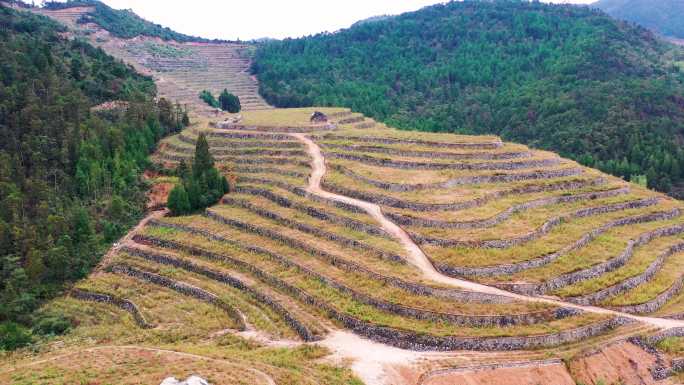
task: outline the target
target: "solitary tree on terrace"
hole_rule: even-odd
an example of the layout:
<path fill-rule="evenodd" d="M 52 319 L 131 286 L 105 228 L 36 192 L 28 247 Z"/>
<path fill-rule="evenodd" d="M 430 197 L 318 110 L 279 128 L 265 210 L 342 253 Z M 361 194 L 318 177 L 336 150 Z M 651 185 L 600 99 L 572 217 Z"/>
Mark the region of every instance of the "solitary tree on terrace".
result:
<path fill-rule="evenodd" d="M 183 215 L 216 203 L 223 195 L 229 192 L 229 184 L 227 180 L 214 165 L 214 160 L 211 154 L 208 142 L 205 134 L 201 133 L 197 140 L 193 162 L 190 170 L 186 164 L 181 161 L 177 168 L 176 173 L 179 179 L 179 182 L 170 193 L 167 204 L 172 213 L 176 215 Z"/>
<path fill-rule="evenodd" d="M 225 88 L 219 97 L 219 102 L 222 109 L 231 113 L 238 113 L 241 109 L 241 105 L 238 97 L 233 94 L 228 92 Z"/>

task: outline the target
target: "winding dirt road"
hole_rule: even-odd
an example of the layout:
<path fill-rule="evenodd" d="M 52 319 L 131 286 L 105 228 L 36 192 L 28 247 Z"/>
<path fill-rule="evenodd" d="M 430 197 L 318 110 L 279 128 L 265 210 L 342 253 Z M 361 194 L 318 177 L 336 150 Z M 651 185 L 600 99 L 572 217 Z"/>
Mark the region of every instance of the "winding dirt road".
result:
<path fill-rule="evenodd" d="M 324 157 L 318 145 L 303 133 L 295 133 L 290 135 L 306 145 L 307 151 L 312 159 L 312 171 L 307 188 L 308 192 L 322 197 L 356 206 L 364 210 L 378 222 L 384 230 L 397 239 L 407 251 L 408 261 L 420 270 L 425 277 L 436 282 L 476 292 L 502 296 L 521 301 L 536 302 L 577 309 L 591 313 L 619 316 L 648 324 L 663 329 L 684 327 L 684 321 L 652 317 L 644 317 L 593 306 L 584 306 L 562 301 L 551 297 L 535 297 L 518 294 L 497 288 L 465 280 L 449 277 L 437 271 L 429 259 L 420 248 L 403 229 L 385 217 L 380 207 L 375 204 L 326 191 L 321 188 L 321 181 L 327 171 Z"/>

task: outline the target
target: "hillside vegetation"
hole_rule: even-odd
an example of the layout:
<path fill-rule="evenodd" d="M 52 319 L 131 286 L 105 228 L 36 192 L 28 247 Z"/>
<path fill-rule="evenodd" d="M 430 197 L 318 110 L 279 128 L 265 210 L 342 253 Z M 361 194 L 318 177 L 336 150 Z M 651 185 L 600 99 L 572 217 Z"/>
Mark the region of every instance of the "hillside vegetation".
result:
<path fill-rule="evenodd" d="M 658 32 L 664 35 L 679 38 L 684 38 L 684 2 L 680 0 L 599 0 L 591 5 L 601 9 L 613 17 L 637 23 L 645 27 Z"/>
<path fill-rule="evenodd" d="M 387 19 L 361 24 L 340 32 L 267 43 L 260 46 L 252 68 L 260 80 L 260 93 L 272 104 L 282 107 L 321 105 L 349 107 L 403 129 L 470 134 L 501 134 L 503 138 L 558 152 L 588 165 L 628 179 L 636 175 L 646 175 L 649 186 L 667 192 L 683 180 L 684 156 L 680 143 L 684 132 L 684 88 L 681 69 L 662 57 L 672 48 L 663 44 L 648 30 L 616 21 L 599 11 L 583 7 L 507 1 L 482 2 L 468 1 L 438 5 Z"/>
<path fill-rule="evenodd" d="M 45 3 L 44 8 L 48 10 L 58 10 L 79 7 L 94 7 L 93 11 L 83 15 L 78 23 L 94 23 L 107 30 L 113 35 L 122 38 L 131 38 L 139 36 L 157 37 L 164 40 L 172 40 L 180 42 L 206 42 L 210 40 L 178 33 L 169 28 L 153 23 L 142 18 L 130 10 L 120 10 L 114 9 L 97 0 L 71 0 L 64 2 L 58 2 L 54 1 Z"/>
<path fill-rule="evenodd" d="M 103 52 L 81 41 L 69 41 L 61 38 L 62 27 L 46 18 L 0 6 L 0 95 L 0 242 L 0 351 L 28 341 L 4 330 L 21 330 L 7 322 L 16 321 L 26 325 L 36 324 L 32 312 L 41 302 L 57 293 L 64 283 L 85 276 L 97 261 L 103 250 L 139 219 L 145 202 L 144 187 L 139 174 L 148 164 L 147 157 L 161 137 L 182 127 L 177 118 L 180 111 L 163 99 L 154 103 L 155 84 Z M 91 107 L 115 99 L 128 109 L 101 109 L 99 113 L 91 112 Z"/>

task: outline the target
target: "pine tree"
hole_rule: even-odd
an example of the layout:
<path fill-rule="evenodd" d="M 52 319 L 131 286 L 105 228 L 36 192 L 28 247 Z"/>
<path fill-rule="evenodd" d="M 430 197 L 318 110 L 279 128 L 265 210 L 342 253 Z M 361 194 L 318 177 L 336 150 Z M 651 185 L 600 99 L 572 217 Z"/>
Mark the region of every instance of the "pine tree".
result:
<path fill-rule="evenodd" d="M 231 113 L 238 113 L 241 109 L 241 105 L 238 97 L 233 94 L 228 92 L 227 89 L 224 89 L 219 98 L 219 102 L 222 110 L 227 111 Z"/>
<path fill-rule="evenodd" d="M 196 143 L 195 155 L 193 165 L 193 174 L 196 179 L 198 179 L 205 173 L 210 169 L 214 167 L 214 160 L 210 152 L 208 142 L 204 133 L 200 133 Z"/>
<path fill-rule="evenodd" d="M 167 201 L 167 205 L 173 214 L 177 215 L 181 215 L 186 214 L 191 212 L 191 207 L 188 195 L 183 185 L 179 184 L 172 189 L 170 193 Z"/>

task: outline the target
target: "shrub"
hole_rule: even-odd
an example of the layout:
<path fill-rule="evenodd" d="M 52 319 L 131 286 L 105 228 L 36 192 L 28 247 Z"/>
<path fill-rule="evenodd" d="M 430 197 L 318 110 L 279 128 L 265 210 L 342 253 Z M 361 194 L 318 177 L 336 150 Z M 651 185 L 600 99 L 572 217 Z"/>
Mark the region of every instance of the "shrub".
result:
<path fill-rule="evenodd" d="M 6 322 L 0 325 L 0 350 L 13 350 L 30 344 L 32 340 L 30 333 L 25 327 L 13 322 Z"/>
<path fill-rule="evenodd" d="M 199 98 L 212 107 L 217 108 L 219 108 L 219 103 L 210 91 L 206 90 L 204 90 L 199 94 Z"/>
<path fill-rule="evenodd" d="M 224 89 L 219 98 L 220 105 L 222 110 L 227 111 L 231 113 L 236 113 L 241 110 L 241 106 L 239 98 L 233 94 L 228 92 L 227 89 Z"/>
<path fill-rule="evenodd" d="M 61 335 L 68 331 L 72 325 L 71 321 L 62 314 L 56 313 L 49 313 L 38 316 L 34 322 L 33 333 L 39 335 L 53 335 L 51 336 Z"/>
<path fill-rule="evenodd" d="M 191 211 L 191 207 L 188 195 L 183 184 L 177 184 L 171 191 L 169 195 L 167 205 L 169 209 L 173 214 L 177 215 L 181 215 L 189 213 Z"/>

